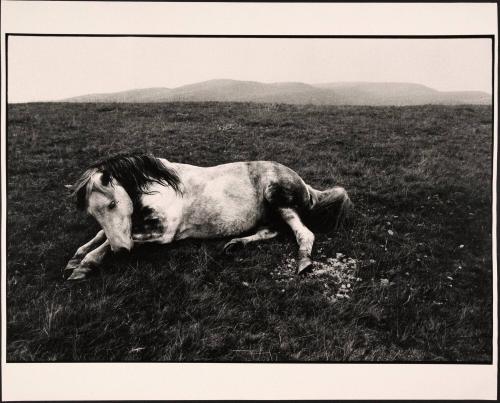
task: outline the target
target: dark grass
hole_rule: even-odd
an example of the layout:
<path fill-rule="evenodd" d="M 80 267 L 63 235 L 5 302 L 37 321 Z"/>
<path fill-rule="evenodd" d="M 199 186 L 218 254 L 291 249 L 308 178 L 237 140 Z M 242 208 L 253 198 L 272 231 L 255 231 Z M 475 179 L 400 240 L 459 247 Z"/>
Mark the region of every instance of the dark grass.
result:
<path fill-rule="evenodd" d="M 8 107 L 7 361 L 373 361 L 492 362 L 491 176 L 492 108 L 477 106 L 359 107 L 333 107 L 208 103 L 206 104 L 21 104 Z M 328 257 L 341 252 L 360 261 L 359 281 L 350 299 L 329 304 L 320 279 L 300 277 L 279 285 L 270 273 L 296 254 L 297 247 L 288 235 L 238 251 L 230 257 L 221 252 L 224 240 L 181 242 L 165 246 L 145 245 L 126 257 L 108 257 L 103 268 L 87 281 L 73 284 L 62 280 L 61 271 L 77 247 L 99 230 L 93 221 L 77 212 L 63 185 L 74 181 L 90 162 L 115 153 L 142 150 L 176 161 L 205 166 L 237 160 L 274 159 L 296 170 L 309 183 L 318 189 L 338 184 L 346 187 L 357 208 L 353 224 L 335 235 L 317 235 L 316 248 Z"/>

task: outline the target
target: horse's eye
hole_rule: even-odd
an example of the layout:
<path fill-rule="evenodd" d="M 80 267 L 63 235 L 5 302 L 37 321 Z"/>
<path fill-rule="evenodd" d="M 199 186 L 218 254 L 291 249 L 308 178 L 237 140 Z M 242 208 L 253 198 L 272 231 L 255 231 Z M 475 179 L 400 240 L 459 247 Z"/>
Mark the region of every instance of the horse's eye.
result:
<path fill-rule="evenodd" d="M 110 209 L 114 209 L 116 207 L 116 203 L 115 201 L 111 201 L 108 207 Z"/>

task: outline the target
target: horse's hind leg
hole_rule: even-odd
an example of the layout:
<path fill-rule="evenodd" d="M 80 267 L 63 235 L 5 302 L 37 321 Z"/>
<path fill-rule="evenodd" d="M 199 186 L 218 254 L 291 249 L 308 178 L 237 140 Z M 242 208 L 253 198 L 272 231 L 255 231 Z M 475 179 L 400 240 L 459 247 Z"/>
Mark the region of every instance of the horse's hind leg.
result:
<path fill-rule="evenodd" d="M 105 240 L 100 246 L 85 255 L 85 256 L 77 268 L 75 268 L 68 280 L 79 280 L 84 279 L 91 270 L 95 267 L 99 266 L 108 252 L 110 251 L 110 247 L 109 240 Z"/>
<path fill-rule="evenodd" d="M 286 223 L 290 226 L 293 231 L 299 246 L 299 260 L 297 273 L 301 274 L 312 267 L 311 253 L 315 238 L 313 233 L 303 224 L 297 212 L 291 208 L 278 208 L 279 213 Z"/>
<path fill-rule="evenodd" d="M 229 252 L 234 246 L 239 245 L 245 245 L 249 243 L 264 240 L 272 239 L 278 235 L 278 231 L 273 231 L 267 228 L 259 229 L 255 234 L 246 237 L 236 238 L 232 239 L 232 240 L 225 244 L 223 248 L 225 252 Z"/>

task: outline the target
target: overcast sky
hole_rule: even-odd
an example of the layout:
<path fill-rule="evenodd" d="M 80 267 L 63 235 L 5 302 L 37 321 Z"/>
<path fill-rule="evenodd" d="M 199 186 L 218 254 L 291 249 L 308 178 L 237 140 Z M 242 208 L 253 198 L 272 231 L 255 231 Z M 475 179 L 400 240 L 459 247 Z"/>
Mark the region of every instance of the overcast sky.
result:
<path fill-rule="evenodd" d="M 310 83 L 347 81 L 402 82 L 420 83 L 442 91 L 467 90 L 479 90 L 491 93 L 491 43 L 489 39 L 270 39 L 146 38 L 29 37 L 10 37 L 8 47 L 8 90 L 9 102 L 52 100 L 91 93 L 111 92 L 137 88 L 158 87 L 173 87 L 216 78 L 225 78 L 266 82 L 295 81 Z"/>

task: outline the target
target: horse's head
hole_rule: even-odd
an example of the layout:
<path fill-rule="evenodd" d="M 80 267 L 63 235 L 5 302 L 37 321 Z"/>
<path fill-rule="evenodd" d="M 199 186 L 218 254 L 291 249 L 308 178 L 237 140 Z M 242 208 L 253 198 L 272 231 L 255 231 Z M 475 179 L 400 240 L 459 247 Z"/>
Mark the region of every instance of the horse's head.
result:
<path fill-rule="evenodd" d="M 85 184 L 76 184 L 74 188 L 76 193 L 78 206 L 90 215 L 95 218 L 104 231 L 109 242 L 113 252 L 125 249 L 130 250 L 133 245 L 131 230 L 132 224 L 133 202 L 127 192 L 121 184 L 111 178 L 107 172 L 102 172 L 96 169 L 90 169 L 81 177 L 85 179 Z"/>
<path fill-rule="evenodd" d="M 77 198 L 77 205 L 81 210 L 85 210 L 96 219 L 104 231 L 113 252 L 124 249 L 129 250 L 133 247 L 132 232 L 132 216 L 134 209 L 140 201 L 142 194 L 147 193 L 149 185 L 153 182 L 171 186 L 177 191 L 179 190 L 179 179 L 177 175 L 172 169 L 168 168 L 158 159 L 148 155 L 120 155 L 92 165 L 80 178 L 72 188 Z"/>

